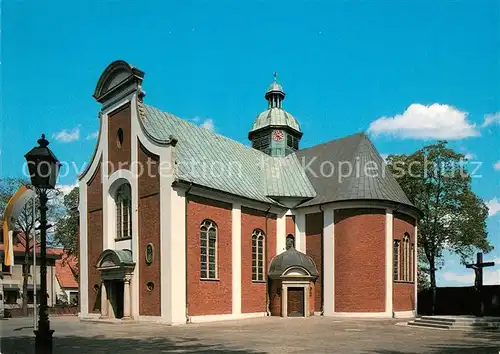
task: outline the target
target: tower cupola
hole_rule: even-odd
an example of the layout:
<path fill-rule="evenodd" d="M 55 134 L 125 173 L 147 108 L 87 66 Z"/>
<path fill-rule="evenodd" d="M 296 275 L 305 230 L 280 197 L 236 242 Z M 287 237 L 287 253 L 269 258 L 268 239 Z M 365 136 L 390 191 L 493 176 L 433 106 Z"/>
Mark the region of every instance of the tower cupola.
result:
<path fill-rule="evenodd" d="M 252 142 L 252 147 L 262 151 L 272 156 L 285 156 L 299 149 L 299 142 L 302 135 L 299 124 L 293 115 L 283 109 L 283 101 L 286 95 L 282 87 L 277 81 L 277 74 L 274 72 L 274 80 L 269 86 L 265 94 L 265 98 L 268 103 L 268 108 L 257 116 L 249 133 L 249 138 Z"/>

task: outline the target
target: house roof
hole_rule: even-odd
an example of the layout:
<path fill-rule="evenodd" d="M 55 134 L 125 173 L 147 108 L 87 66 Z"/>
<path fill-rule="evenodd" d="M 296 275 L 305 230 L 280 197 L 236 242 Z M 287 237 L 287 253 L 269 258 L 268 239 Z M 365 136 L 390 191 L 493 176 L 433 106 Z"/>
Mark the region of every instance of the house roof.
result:
<path fill-rule="evenodd" d="M 13 250 L 15 255 L 24 254 L 26 250 L 26 240 L 25 235 L 21 232 L 17 232 L 15 237 L 16 237 L 18 242 L 14 242 L 14 246 Z M 65 251 L 61 248 L 51 248 L 49 247 L 45 249 L 48 256 L 52 256 L 52 258 L 57 258 L 62 256 Z M 4 254 L 3 253 L 4 249 L 4 243 L 0 243 L 0 253 Z M 36 253 L 39 254 L 40 252 L 40 244 L 36 244 Z M 30 252 L 32 252 L 33 239 L 30 237 Z"/>
<path fill-rule="evenodd" d="M 412 204 L 386 165 L 384 161 L 364 132 L 297 151 L 297 157 L 302 161 L 302 165 L 311 167 L 305 170 L 317 194 L 315 197 L 300 205 L 308 206 L 331 202 L 350 200 L 378 200 L 391 201 L 411 206 Z M 322 168 L 325 173 L 321 174 Z"/>
<path fill-rule="evenodd" d="M 285 272 L 291 268 L 295 268 L 297 267 L 305 269 L 311 277 L 318 277 L 319 273 L 315 264 L 313 260 L 310 256 L 303 253 L 297 250 L 292 246 L 285 251 L 277 255 L 272 259 L 269 270 L 269 277 L 273 278 L 277 278 L 283 276 Z"/>
<path fill-rule="evenodd" d="M 258 201 L 274 204 L 279 204 L 269 196 L 282 195 L 306 198 L 312 198 L 316 194 L 304 171 L 300 166 L 299 161 L 294 156 L 280 157 L 272 157 L 264 153 L 221 135 L 153 107 L 141 103 L 139 109 L 142 124 L 149 135 L 158 140 L 167 140 L 172 135 L 178 139 L 175 149 L 175 155 L 176 163 L 175 176 L 179 181 L 189 182 Z"/>
<path fill-rule="evenodd" d="M 77 269 L 77 264 L 78 262 L 76 257 L 72 255 L 68 255 L 65 251 L 61 259 L 56 260 L 55 266 L 56 278 L 61 288 L 78 288 L 78 283 L 76 279 Z"/>
<path fill-rule="evenodd" d="M 175 147 L 175 178 L 179 181 L 191 183 L 228 193 L 263 202 L 280 205 L 273 197 L 290 197 L 301 198 L 305 201 L 299 207 L 316 205 L 324 203 L 349 200 L 379 200 L 395 202 L 413 207 L 406 195 L 367 136 L 363 133 L 356 134 L 298 151 L 285 157 L 272 157 L 264 153 L 153 107 L 139 102 L 139 112 L 142 125 L 147 135 L 158 141 L 168 141 L 174 136 L 178 141 Z"/>

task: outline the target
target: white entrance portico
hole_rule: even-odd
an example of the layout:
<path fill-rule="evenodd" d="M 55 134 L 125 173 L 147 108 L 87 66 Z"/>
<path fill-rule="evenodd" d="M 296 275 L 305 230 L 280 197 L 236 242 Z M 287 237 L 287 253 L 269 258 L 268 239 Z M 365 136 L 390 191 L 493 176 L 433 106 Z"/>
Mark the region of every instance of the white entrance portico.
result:
<path fill-rule="evenodd" d="M 106 249 L 100 256 L 96 266 L 101 273 L 101 318 L 108 318 L 131 319 L 131 284 L 132 274 L 136 265 L 132 260 L 132 253 L 129 249 L 117 250 Z"/>

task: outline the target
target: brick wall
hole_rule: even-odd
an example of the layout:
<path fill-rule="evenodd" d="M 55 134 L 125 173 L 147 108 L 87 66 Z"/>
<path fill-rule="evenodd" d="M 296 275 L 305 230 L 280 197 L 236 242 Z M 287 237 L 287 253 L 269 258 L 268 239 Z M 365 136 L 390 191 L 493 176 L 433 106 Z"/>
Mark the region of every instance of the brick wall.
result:
<path fill-rule="evenodd" d="M 109 176 L 115 171 L 119 169 L 130 169 L 131 153 L 131 107 L 129 103 L 108 114 L 108 148 Z M 123 133 L 123 141 L 120 147 L 119 145 L 118 140 L 118 132 L 120 128 Z"/>
<path fill-rule="evenodd" d="M 160 267 L 161 263 L 160 240 L 160 186 L 158 170 L 159 156 L 149 153 L 143 145 L 138 143 L 138 160 L 144 167 L 145 172 L 139 176 L 138 186 L 139 202 L 138 210 L 139 212 L 139 278 L 139 311 L 140 315 L 161 316 L 161 271 Z M 153 260 L 150 265 L 146 264 L 145 255 L 146 247 L 150 242 L 153 246 Z M 146 288 L 147 282 L 153 282 L 155 288 L 151 291 Z"/>
<path fill-rule="evenodd" d="M 411 282 L 393 281 L 393 311 L 403 311 L 414 310 L 415 300 L 415 284 L 413 281 L 414 268 L 415 262 L 411 265 Z M 400 261 L 399 263 L 400 267 L 399 271 L 401 275 L 403 271 L 402 253 L 403 249 L 403 244 L 402 242 L 404 234 L 407 233 L 410 235 L 410 244 L 415 244 L 415 219 L 407 215 L 399 213 L 394 213 L 393 222 L 393 240 L 400 240 Z"/>
<path fill-rule="evenodd" d="M 204 198 L 189 196 L 187 208 L 187 265 L 188 276 L 187 280 L 188 312 L 189 316 L 202 315 L 230 314 L 232 310 L 232 205 Z M 200 280 L 200 225 L 206 218 L 215 222 L 218 227 L 218 280 Z"/>
<path fill-rule="evenodd" d="M 345 209 L 335 211 L 335 312 L 385 312 L 385 210 L 373 209 Z"/>
<path fill-rule="evenodd" d="M 290 234 L 295 235 L 295 216 L 293 215 L 287 215 L 286 218 L 286 233 L 285 237 L 289 235 Z"/>
<path fill-rule="evenodd" d="M 306 229 L 305 233 L 306 237 L 306 254 L 312 257 L 320 274 L 316 282 L 315 302 L 314 300 L 315 307 L 314 311 L 321 311 L 322 301 L 322 283 L 323 279 L 322 276 L 323 272 L 322 265 L 322 255 L 323 251 L 322 246 L 323 217 L 323 212 L 317 212 L 319 213 L 307 214 L 305 219 L 306 225 Z"/>
<path fill-rule="evenodd" d="M 87 185 L 87 240 L 88 262 L 88 312 L 100 312 L 100 290 L 101 278 L 100 273 L 95 267 L 99 257 L 103 250 L 103 224 L 102 201 L 102 191 L 101 164 L 99 163 L 95 173 Z M 98 291 L 95 290 L 95 285 L 98 285 Z"/>
<path fill-rule="evenodd" d="M 242 271 L 241 288 L 242 296 L 242 313 L 266 312 L 266 296 L 267 286 L 266 282 L 252 282 L 252 232 L 256 229 L 262 229 L 266 234 L 267 263 L 265 265 L 266 274 L 264 279 L 267 279 L 267 270 L 272 259 L 276 254 L 276 214 L 271 214 L 267 216 L 267 229 L 266 226 L 266 217 L 265 212 L 242 207 L 241 215 L 242 225 L 241 229 L 242 235 L 241 245 L 242 245 L 241 255 L 242 259 L 241 263 Z"/>

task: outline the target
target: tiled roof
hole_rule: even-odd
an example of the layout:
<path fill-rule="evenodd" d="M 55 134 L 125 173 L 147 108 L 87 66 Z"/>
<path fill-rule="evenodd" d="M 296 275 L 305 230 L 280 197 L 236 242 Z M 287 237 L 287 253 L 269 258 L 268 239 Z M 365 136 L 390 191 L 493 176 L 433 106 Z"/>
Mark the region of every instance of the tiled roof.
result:
<path fill-rule="evenodd" d="M 140 103 L 139 111 L 141 115 L 142 124 L 149 135 L 158 140 L 166 140 L 172 135 L 179 139 L 175 149 L 176 168 L 175 177 L 181 181 L 194 183 L 199 185 L 251 199 L 268 203 L 277 204 L 270 196 L 280 195 L 310 198 L 315 196 L 315 192 L 307 177 L 298 164 L 298 160 L 293 157 L 272 157 L 259 151 L 204 128 L 200 127 L 166 112 L 161 111 L 151 106 Z M 278 170 L 279 173 L 272 174 L 270 168 L 274 171 Z"/>
<path fill-rule="evenodd" d="M 26 250 L 26 238 L 22 232 L 18 232 L 15 237 L 17 238 L 18 242 L 14 242 L 14 254 L 24 254 Z M 48 247 L 46 250 L 47 255 L 56 256 L 61 256 L 65 251 L 61 248 L 52 248 Z M 0 251 L 3 255 L 4 248 L 4 244 L 0 242 Z M 41 245 L 37 244 L 36 249 L 36 253 L 39 254 L 40 252 L 40 246 Z M 34 239 L 30 238 L 30 247 L 32 247 Z M 32 252 L 32 250 L 29 251 Z"/>
<path fill-rule="evenodd" d="M 273 197 L 297 197 L 306 200 L 300 206 L 308 206 L 331 202 L 347 200 L 383 200 L 413 206 L 367 136 L 363 133 L 353 135 L 298 151 L 285 157 L 272 157 L 264 153 L 153 107 L 139 103 L 139 111 L 142 125 L 149 136 L 158 141 L 167 141 L 172 135 L 178 140 L 175 150 L 175 177 L 179 180 L 266 203 L 279 204 Z M 358 166 L 362 167 L 347 174 L 349 167 L 354 169 Z M 379 172 L 374 175 L 373 169 Z M 334 169 L 329 172 L 329 167 Z"/>
<path fill-rule="evenodd" d="M 413 206 L 398 183 L 387 167 L 384 161 L 368 138 L 364 133 L 360 133 L 298 151 L 297 156 L 302 160 L 302 164 L 311 167 L 306 172 L 317 193 L 316 197 L 300 205 L 309 206 L 329 202 L 349 200 L 385 200 Z M 324 173 L 320 174 L 322 164 Z"/>
<path fill-rule="evenodd" d="M 55 268 L 56 274 L 56 278 L 58 281 L 61 288 L 78 288 L 78 283 L 76 279 L 77 269 L 77 264 L 78 262 L 76 256 L 70 256 L 65 253 L 61 259 L 56 260 Z"/>

